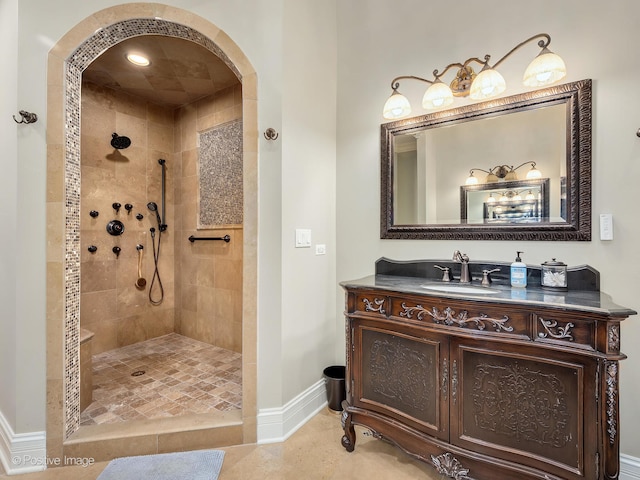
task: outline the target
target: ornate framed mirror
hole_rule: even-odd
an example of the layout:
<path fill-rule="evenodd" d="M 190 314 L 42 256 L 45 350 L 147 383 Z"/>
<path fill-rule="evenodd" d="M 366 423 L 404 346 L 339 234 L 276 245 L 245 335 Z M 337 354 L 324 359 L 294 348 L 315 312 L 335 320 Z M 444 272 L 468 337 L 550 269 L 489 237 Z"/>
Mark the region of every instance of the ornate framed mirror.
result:
<path fill-rule="evenodd" d="M 587 79 L 416 117 L 381 124 L 381 239 L 522 240 L 540 240 L 591 241 L 591 127 L 592 119 L 591 80 Z M 528 170 L 536 170 L 544 185 L 541 191 L 547 198 L 544 211 L 537 212 L 537 221 L 523 221 L 517 214 L 510 219 L 507 215 L 497 221 L 470 221 L 461 204 L 464 193 L 473 191 L 508 190 L 509 182 L 525 182 Z M 478 182 L 473 188 L 465 188 L 470 179 Z M 471 206 L 466 202 L 464 208 L 468 210 Z"/>

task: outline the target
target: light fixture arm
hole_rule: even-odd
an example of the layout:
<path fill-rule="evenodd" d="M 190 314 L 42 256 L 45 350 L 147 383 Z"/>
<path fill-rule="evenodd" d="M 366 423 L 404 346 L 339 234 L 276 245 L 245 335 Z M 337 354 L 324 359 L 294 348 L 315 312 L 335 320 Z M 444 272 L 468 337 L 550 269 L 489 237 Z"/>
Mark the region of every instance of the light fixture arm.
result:
<path fill-rule="evenodd" d="M 399 76 L 393 79 L 391 83 L 391 87 L 393 91 L 397 91 L 399 87 L 399 80 L 408 79 L 412 79 L 421 81 L 427 83 L 432 84 L 436 82 L 421 77 L 408 75 L 409 76 Z"/>
<path fill-rule="evenodd" d="M 514 171 L 525 165 L 531 165 L 533 169 L 534 168 L 536 167 L 536 163 L 532 161 L 527 161 L 514 168 L 515 167 L 511 167 L 511 170 Z"/>
<path fill-rule="evenodd" d="M 507 58 L 517 50 L 526 44 L 538 38 L 543 38 L 546 40 L 540 40 L 537 45 L 542 49 L 547 48 L 551 40 L 549 35 L 545 33 L 541 33 L 531 37 L 520 43 L 513 48 L 493 65 L 493 68 L 497 68 L 499 64 L 500 64 Z"/>
<path fill-rule="evenodd" d="M 479 168 L 475 168 L 470 169 L 469 174 L 472 175 L 473 175 L 474 171 L 481 171 L 488 174 L 491 174 L 492 172 L 491 170 L 489 171 Z"/>

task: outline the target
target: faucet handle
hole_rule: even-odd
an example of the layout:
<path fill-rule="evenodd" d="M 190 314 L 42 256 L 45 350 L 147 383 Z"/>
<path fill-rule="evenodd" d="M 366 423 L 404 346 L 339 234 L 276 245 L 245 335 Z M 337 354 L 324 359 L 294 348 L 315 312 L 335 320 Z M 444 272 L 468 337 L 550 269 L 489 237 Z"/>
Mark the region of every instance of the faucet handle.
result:
<path fill-rule="evenodd" d="M 451 281 L 450 274 L 450 268 L 448 267 L 443 267 L 439 265 L 434 265 L 434 268 L 437 268 L 444 272 L 443 273 L 442 281 L 445 282 L 449 282 Z"/>
<path fill-rule="evenodd" d="M 483 270 L 483 278 L 481 284 L 483 286 L 489 286 L 491 283 L 490 274 L 495 272 L 499 272 L 501 269 L 499 268 L 495 268 L 490 270 L 486 269 Z"/>

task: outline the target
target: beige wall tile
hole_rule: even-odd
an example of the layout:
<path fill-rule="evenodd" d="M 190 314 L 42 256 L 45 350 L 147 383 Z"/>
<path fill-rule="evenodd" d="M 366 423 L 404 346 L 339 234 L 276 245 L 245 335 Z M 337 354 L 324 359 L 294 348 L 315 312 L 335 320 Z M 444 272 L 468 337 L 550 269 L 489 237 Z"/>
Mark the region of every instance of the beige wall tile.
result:
<path fill-rule="evenodd" d="M 121 136 L 127 136 L 131 141 L 131 146 L 123 151 L 128 153 L 130 147 L 136 147 L 141 149 L 152 148 L 148 134 L 149 122 L 147 121 L 146 114 L 142 117 L 121 112 L 116 110 L 116 120 L 114 133 L 116 133 Z M 166 127 L 158 126 L 158 128 L 167 128 L 171 131 L 171 126 Z M 145 103 L 145 108 L 149 104 Z"/>
<path fill-rule="evenodd" d="M 47 189 L 46 202 L 64 202 L 64 150 L 62 145 L 47 145 Z"/>
<path fill-rule="evenodd" d="M 47 458 L 61 458 L 63 450 L 62 440 L 63 436 L 63 379 L 49 379 L 47 381 L 47 409 L 46 428 L 47 430 L 46 443 Z"/>
<path fill-rule="evenodd" d="M 80 322 L 82 327 L 98 322 L 117 319 L 117 293 L 116 289 L 105 290 L 82 293 L 81 296 Z"/>
<path fill-rule="evenodd" d="M 99 290 L 105 290 L 114 289 L 116 286 L 116 282 L 115 271 L 116 267 L 115 260 L 110 261 L 98 262 L 89 262 L 84 265 L 82 271 L 81 292 L 91 292 Z"/>
<path fill-rule="evenodd" d="M 174 152 L 173 141 L 173 126 L 161 125 L 162 124 L 148 123 L 148 136 L 149 148 L 153 150 L 157 150 L 169 153 Z"/>
<path fill-rule="evenodd" d="M 146 339 L 144 318 L 139 315 L 128 316 L 130 317 L 121 318 L 117 324 L 117 348 L 147 340 Z"/>
<path fill-rule="evenodd" d="M 47 228 L 46 232 L 47 236 L 47 258 L 51 261 L 58 261 L 62 262 L 64 259 L 64 250 L 65 246 L 64 239 L 64 230 L 62 227 L 65 223 L 65 219 L 64 204 L 61 202 L 49 202 L 47 205 Z"/>
<path fill-rule="evenodd" d="M 242 444 L 242 425 L 236 425 L 234 426 L 204 429 L 162 434 L 158 435 L 158 453 L 178 451 L 185 451 L 198 449 L 213 448 L 226 445 Z"/>
<path fill-rule="evenodd" d="M 64 315 L 64 268 L 62 262 L 47 262 L 46 282 L 47 308 L 47 378 L 52 379 L 61 380 L 64 376 L 63 352 L 62 347 L 64 345 L 62 328 Z"/>
<path fill-rule="evenodd" d="M 119 438 L 71 443 L 67 442 L 64 446 L 64 455 L 68 457 L 83 458 L 92 458 L 97 462 L 108 460 L 120 457 L 139 455 L 147 455 L 157 453 L 157 437 L 153 434 L 138 436 L 130 436 L 124 441 Z"/>
<path fill-rule="evenodd" d="M 187 151 L 182 152 L 182 162 L 181 160 L 182 167 L 181 172 L 183 177 L 196 177 L 198 174 L 198 149 L 185 150 Z M 195 194 L 191 197 L 195 199 Z"/>

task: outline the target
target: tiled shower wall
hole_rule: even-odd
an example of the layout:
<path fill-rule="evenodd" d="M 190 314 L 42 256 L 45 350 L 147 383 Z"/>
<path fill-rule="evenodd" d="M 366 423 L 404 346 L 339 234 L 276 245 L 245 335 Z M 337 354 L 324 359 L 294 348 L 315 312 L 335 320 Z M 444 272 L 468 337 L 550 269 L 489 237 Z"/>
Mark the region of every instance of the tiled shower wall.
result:
<path fill-rule="evenodd" d="M 199 198 L 197 133 L 242 117 L 242 94 L 240 85 L 228 88 L 192 104 L 173 110 L 103 87 L 85 83 L 82 88 L 81 139 L 81 295 L 80 309 L 81 326 L 95 333 L 92 349 L 95 354 L 173 332 L 237 352 L 242 351 L 242 225 L 197 231 Z M 149 303 L 148 292 L 153 276 L 153 251 L 149 229 L 157 226 L 154 214 L 146 208 L 147 203 L 153 201 L 161 208 L 161 169 L 158 158 L 166 159 L 166 215 L 167 231 L 162 233 L 159 270 L 164 290 L 164 301 L 158 307 Z M 148 281 L 144 289 L 136 289 L 138 244 L 143 245 L 143 277 Z M 110 144 L 113 132 L 129 137 L 132 143 L 129 148 L 116 151 Z M 106 233 L 106 224 L 115 218 L 125 224 L 125 232 L 117 238 Z M 188 242 L 188 236 L 223 236 L 229 234 L 231 242 L 214 241 Z M 130 202 L 134 207 L 129 215 L 123 207 Z M 122 205 L 118 213 L 111 207 L 115 201 Z M 114 246 L 122 248 L 118 257 L 111 251 Z M 91 209 L 100 212 L 95 219 L 89 215 Z M 152 297 L 159 297 L 156 280 Z M 87 250 L 92 244 L 98 248 L 94 254 Z M 141 220 L 135 219 L 138 212 L 145 217 Z"/>
<path fill-rule="evenodd" d="M 81 297 L 80 308 L 81 326 L 95 333 L 92 348 L 94 354 L 120 347 L 175 331 L 174 294 L 174 255 L 173 251 L 175 230 L 173 203 L 174 126 L 173 111 L 126 94 L 85 82 L 82 87 L 81 136 Z M 149 303 L 148 294 L 153 274 L 153 251 L 149 229 L 157 226 L 155 215 L 147 209 L 147 203 L 153 201 L 161 207 L 161 168 L 158 158 L 166 159 L 167 165 L 166 208 L 168 229 L 162 234 L 159 270 L 164 290 L 164 300 L 158 307 Z M 143 246 L 142 275 L 148 281 L 145 289 L 136 288 L 138 252 L 135 246 L 139 244 Z M 110 144 L 113 132 L 131 138 L 131 147 L 117 151 Z M 125 226 L 124 234 L 113 237 L 105 231 L 109 220 L 121 220 Z M 116 245 L 122 250 L 117 258 L 111 249 Z M 135 208 L 128 214 L 124 207 L 128 202 Z M 153 292 L 156 299 L 160 295 L 156 281 Z M 111 205 L 115 202 L 122 204 L 118 213 Z M 100 214 L 94 219 L 88 214 L 93 209 Z M 97 247 L 96 253 L 90 253 L 87 248 L 92 245 Z M 145 217 L 141 220 L 135 219 L 138 212 Z"/>
<path fill-rule="evenodd" d="M 242 284 L 243 232 L 242 225 L 227 225 L 209 229 L 197 229 L 197 220 L 200 207 L 198 173 L 198 133 L 228 122 L 242 118 L 242 90 L 240 84 L 218 92 L 214 95 L 183 107 L 175 111 L 175 163 L 176 233 L 175 237 L 176 307 L 175 323 L 177 332 L 195 339 L 237 352 L 242 352 Z M 221 237 L 228 234 L 232 238 L 228 244 L 222 241 L 197 241 L 192 243 L 187 240 L 189 236 L 204 237 Z"/>

